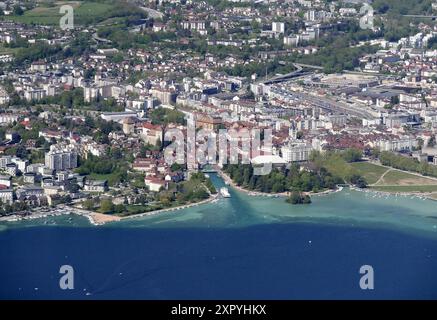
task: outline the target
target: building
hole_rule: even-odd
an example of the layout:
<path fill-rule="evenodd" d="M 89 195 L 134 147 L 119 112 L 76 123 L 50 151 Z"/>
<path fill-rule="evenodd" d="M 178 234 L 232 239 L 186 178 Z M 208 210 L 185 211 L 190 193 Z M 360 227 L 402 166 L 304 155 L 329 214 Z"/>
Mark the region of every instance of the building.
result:
<path fill-rule="evenodd" d="M 38 181 L 37 177 L 38 178 L 37 174 L 32 172 L 28 172 L 30 173 L 24 173 L 23 175 L 23 179 L 24 183 L 30 184 L 34 184 Z"/>
<path fill-rule="evenodd" d="M 93 192 L 104 192 L 108 191 L 108 182 L 105 180 L 100 181 L 96 180 L 86 180 L 84 184 L 84 191 Z"/>
<path fill-rule="evenodd" d="M 99 88 L 95 86 L 85 86 L 83 87 L 84 91 L 84 101 L 86 102 L 90 102 L 96 100 L 99 96 Z"/>
<path fill-rule="evenodd" d="M 106 121 L 112 121 L 121 123 L 123 120 L 132 117 L 137 117 L 137 113 L 135 112 L 110 112 L 106 113 L 102 113 L 101 115 L 101 118 Z"/>
<path fill-rule="evenodd" d="M 3 203 L 12 204 L 14 200 L 14 195 L 13 190 L 9 189 L 3 189 L 5 190 L 0 190 L 0 201 Z"/>
<path fill-rule="evenodd" d="M 12 157 L 10 156 L 4 156 L 0 158 L 0 169 L 6 169 L 6 165 L 12 163 Z"/>
<path fill-rule="evenodd" d="M 272 22 L 272 31 L 275 33 L 283 34 L 285 31 L 285 23 L 283 22 Z"/>
<path fill-rule="evenodd" d="M 289 46 L 293 46 L 295 47 L 299 45 L 299 36 L 297 35 L 290 35 L 285 37 L 284 38 L 284 45 Z"/>
<path fill-rule="evenodd" d="M 7 104 L 10 100 L 8 93 L 3 89 L 5 88 L 0 87 L 0 105 L 5 104 Z M 9 121 L 0 120 L 0 121 L 2 123 L 4 122 L 9 123 Z M 4 116 L 3 114 L 2 116 Z M 1 119 L 2 117 L 0 118 Z"/>
<path fill-rule="evenodd" d="M 5 170 L 8 174 L 12 176 L 16 176 L 18 172 L 18 168 L 16 164 L 14 163 L 9 163 L 8 165 L 7 163 Z"/>
<path fill-rule="evenodd" d="M 156 98 L 163 104 L 171 105 L 175 103 L 176 101 L 177 95 L 174 91 L 165 89 L 153 89 L 149 92 L 153 95 L 152 96 Z"/>
<path fill-rule="evenodd" d="M 201 128 L 214 131 L 218 130 L 219 128 L 222 124 L 222 119 L 219 117 L 214 117 L 207 115 L 203 116 L 198 116 L 196 120 L 196 128 Z"/>
<path fill-rule="evenodd" d="M 64 170 L 73 169 L 77 167 L 77 153 L 73 146 L 69 145 L 63 148 L 62 147 L 58 148 L 56 144 L 55 146 L 51 146 L 51 150 L 45 155 L 45 164 L 49 169 L 54 170 L 60 171 Z"/>
<path fill-rule="evenodd" d="M 18 170 L 23 173 L 26 172 L 26 169 L 29 164 L 29 161 L 27 160 L 25 160 L 15 157 L 11 159 L 12 163 L 14 163 L 17 167 Z"/>
<path fill-rule="evenodd" d="M 24 98 L 29 101 L 36 100 L 40 100 L 46 97 L 46 91 L 43 89 L 28 89 L 30 90 L 25 90 L 24 94 Z"/>
<path fill-rule="evenodd" d="M 3 124 L 10 124 L 16 122 L 18 122 L 18 115 L 14 114 L 1 114 L 0 117 L 0 123 Z M 2 104 L 1 98 L 1 94 L 0 97 L 0 104 Z"/>
<path fill-rule="evenodd" d="M 160 188 L 165 188 L 166 184 L 167 183 L 163 180 L 155 177 L 146 177 L 144 181 L 145 181 L 145 185 L 149 188 L 150 191 L 154 192 L 158 192 L 162 189 Z"/>
<path fill-rule="evenodd" d="M 158 125 L 153 125 L 152 123 L 145 122 L 143 125 L 141 135 L 144 141 L 149 144 L 153 145 L 157 145 L 158 143 L 162 143 L 163 139 L 163 131 L 162 127 Z"/>
<path fill-rule="evenodd" d="M 43 61 L 36 61 L 38 62 L 33 62 L 31 65 L 30 70 L 36 72 L 45 72 L 47 69 L 47 64 Z"/>
<path fill-rule="evenodd" d="M 128 135 L 134 133 L 135 129 L 135 125 L 137 121 L 138 120 L 134 117 L 131 117 L 124 119 L 122 123 L 122 127 L 124 134 Z"/>
<path fill-rule="evenodd" d="M 419 145 L 416 139 L 406 136 L 408 137 L 404 137 L 389 139 L 390 138 L 383 139 L 376 141 L 375 146 L 379 148 L 382 151 L 396 151 L 411 150 Z"/>
<path fill-rule="evenodd" d="M 300 162 L 307 161 L 309 160 L 309 156 L 311 152 L 313 149 L 312 145 L 308 144 L 304 142 L 292 142 L 287 145 L 282 147 L 281 149 L 282 157 L 285 161 L 289 163 L 292 162 Z"/>
<path fill-rule="evenodd" d="M 11 176 L 1 175 L 0 176 L 0 185 L 6 186 L 6 187 L 10 188 L 12 185 L 12 178 Z"/>
<path fill-rule="evenodd" d="M 17 198 L 19 199 L 31 197 L 41 198 L 45 196 L 44 190 L 43 188 L 38 186 L 28 185 L 29 186 L 24 186 L 21 188 L 17 190 Z"/>

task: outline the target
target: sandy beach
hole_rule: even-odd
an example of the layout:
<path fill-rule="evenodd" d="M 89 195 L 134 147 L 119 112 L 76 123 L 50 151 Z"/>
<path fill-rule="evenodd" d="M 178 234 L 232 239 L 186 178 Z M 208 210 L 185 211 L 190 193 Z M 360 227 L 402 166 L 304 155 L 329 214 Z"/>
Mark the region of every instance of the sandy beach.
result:
<path fill-rule="evenodd" d="M 90 213 L 88 216 L 94 225 L 102 225 L 109 222 L 113 222 L 120 221 L 121 219 L 121 218 L 117 216 L 109 215 L 98 213 Z"/>

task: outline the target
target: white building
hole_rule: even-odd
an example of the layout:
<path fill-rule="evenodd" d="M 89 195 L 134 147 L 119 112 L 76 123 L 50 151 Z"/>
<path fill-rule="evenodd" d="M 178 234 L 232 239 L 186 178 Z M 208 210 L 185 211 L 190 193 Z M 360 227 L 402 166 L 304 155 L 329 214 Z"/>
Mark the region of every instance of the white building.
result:
<path fill-rule="evenodd" d="M 24 94 L 24 98 L 29 101 L 34 100 L 40 100 L 46 97 L 46 91 L 43 89 L 28 89 L 30 90 L 25 90 Z"/>
<path fill-rule="evenodd" d="M 13 202 L 13 190 L 9 189 L 4 189 L 6 190 L 0 190 L 0 199 L 2 203 L 12 204 Z"/>
<path fill-rule="evenodd" d="M 294 46 L 294 47 L 298 46 L 299 42 L 299 36 L 297 35 L 291 35 L 284 37 L 284 45 L 289 46 Z"/>
<path fill-rule="evenodd" d="M 12 186 L 12 178 L 11 176 L 1 175 L 0 176 L 0 185 L 3 185 L 9 188 Z"/>
<path fill-rule="evenodd" d="M 77 152 L 74 147 L 75 146 L 70 145 L 63 147 L 58 147 L 57 145 L 53 145 L 50 150 L 45 156 L 45 164 L 49 169 L 54 170 L 60 171 L 65 170 L 72 169 L 77 167 Z"/>
<path fill-rule="evenodd" d="M 276 33 L 282 34 L 285 33 L 285 23 L 283 22 L 272 22 L 272 30 L 275 34 Z"/>
<path fill-rule="evenodd" d="M 375 143 L 375 146 L 379 148 L 382 151 L 395 151 L 408 150 L 412 150 L 413 148 L 418 146 L 418 141 L 410 137 L 400 137 L 402 138 L 394 139 L 380 140 Z"/>
<path fill-rule="evenodd" d="M 8 124 L 13 123 L 18 121 L 18 115 L 14 114 L 0 114 L 0 123 L 3 124 Z M 2 104 L 1 100 L 1 96 L 0 99 L 0 104 Z"/>
<path fill-rule="evenodd" d="M 288 145 L 284 146 L 281 148 L 282 158 L 289 163 L 292 162 L 300 162 L 307 161 L 309 160 L 309 156 L 311 152 L 313 149 L 312 145 L 308 144 L 304 142 L 293 142 Z"/>
<path fill-rule="evenodd" d="M 11 159 L 12 163 L 16 164 L 18 170 L 24 173 L 26 172 L 26 169 L 29 164 L 29 162 L 28 160 L 24 160 L 17 157 L 15 157 Z"/>

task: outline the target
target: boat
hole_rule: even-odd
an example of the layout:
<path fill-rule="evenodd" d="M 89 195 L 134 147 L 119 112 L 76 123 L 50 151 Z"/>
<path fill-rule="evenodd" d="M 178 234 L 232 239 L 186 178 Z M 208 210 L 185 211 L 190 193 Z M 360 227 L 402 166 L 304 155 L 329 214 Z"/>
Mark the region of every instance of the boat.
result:
<path fill-rule="evenodd" d="M 220 189 L 220 194 L 225 198 L 230 198 L 231 196 L 229 192 L 228 188 L 224 187 Z"/>

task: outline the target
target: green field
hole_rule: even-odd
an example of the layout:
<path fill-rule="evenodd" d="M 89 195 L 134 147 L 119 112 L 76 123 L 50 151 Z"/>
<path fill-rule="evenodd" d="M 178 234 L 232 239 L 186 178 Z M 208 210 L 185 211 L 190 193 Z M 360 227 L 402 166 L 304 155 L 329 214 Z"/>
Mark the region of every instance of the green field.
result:
<path fill-rule="evenodd" d="M 437 180 L 412 174 L 394 169 L 390 169 L 385 167 L 367 162 L 358 162 L 350 164 L 353 169 L 365 178 L 369 185 L 369 188 L 376 191 L 391 192 L 419 192 L 424 193 L 437 192 Z M 383 176 L 383 179 L 379 179 Z"/>
<path fill-rule="evenodd" d="M 385 175 L 382 180 L 379 184 L 382 185 L 400 185 L 404 186 L 413 185 L 437 185 L 437 180 L 432 179 L 415 175 L 400 171 L 396 170 L 392 170 Z"/>
<path fill-rule="evenodd" d="M 106 180 L 111 180 L 111 178 L 114 178 L 114 174 L 110 173 L 111 174 L 102 174 L 92 173 L 87 177 L 92 180 L 101 180 L 99 181 Z"/>
<path fill-rule="evenodd" d="M 143 205 L 127 205 L 126 208 L 129 214 L 136 214 L 145 212 L 150 211 L 153 206 Z"/>
<path fill-rule="evenodd" d="M 4 46 L 0 45 L 0 55 L 10 54 L 14 54 L 18 49 L 14 48 L 5 48 Z"/>
<path fill-rule="evenodd" d="M 415 186 L 411 185 L 412 186 L 375 186 L 369 187 L 371 190 L 387 192 L 401 192 L 399 193 L 406 192 L 418 192 L 422 193 L 437 192 L 437 185 L 426 185 L 422 186 L 416 185 Z"/>
<path fill-rule="evenodd" d="M 78 1 L 60 1 L 55 3 L 52 5 L 42 5 L 29 11 L 27 11 L 21 16 L 8 16 L 6 19 L 28 24 L 53 25 L 58 25 L 63 14 L 59 13 L 60 7 L 63 5 L 71 5 L 74 9 L 74 23 L 79 24 L 85 24 L 104 19 L 106 19 L 106 15 L 108 11 L 114 8 L 115 4 Z"/>
<path fill-rule="evenodd" d="M 384 167 L 367 162 L 355 162 L 357 163 L 352 163 L 351 166 L 361 175 L 365 178 L 368 183 L 368 184 L 372 184 L 376 183 L 379 179 L 388 169 Z"/>

